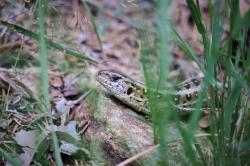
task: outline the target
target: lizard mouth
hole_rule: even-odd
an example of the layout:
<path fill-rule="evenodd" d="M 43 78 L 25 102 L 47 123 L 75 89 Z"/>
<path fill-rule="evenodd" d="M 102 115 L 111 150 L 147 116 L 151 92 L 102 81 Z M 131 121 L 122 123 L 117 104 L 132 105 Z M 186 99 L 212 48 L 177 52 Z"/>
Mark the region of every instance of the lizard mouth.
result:
<path fill-rule="evenodd" d="M 98 71 L 98 73 L 96 75 L 96 79 L 100 84 L 104 86 L 104 84 L 103 84 L 105 79 L 103 77 L 102 71 Z"/>
<path fill-rule="evenodd" d="M 105 70 L 100 70 L 102 71 L 98 71 L 98 73 L 96 75 L 96 79 L 103 87 L 107 88 L 111 85 L 112 81 L 110 78 L 110 74 L 109 72 Z"/>

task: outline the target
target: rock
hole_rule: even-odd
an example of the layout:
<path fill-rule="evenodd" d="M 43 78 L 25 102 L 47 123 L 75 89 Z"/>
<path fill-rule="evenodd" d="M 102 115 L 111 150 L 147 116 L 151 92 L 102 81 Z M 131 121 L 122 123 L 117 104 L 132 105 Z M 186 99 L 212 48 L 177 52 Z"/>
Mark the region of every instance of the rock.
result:
<path fill-rule="evenodd" d="M 150 123 L 146 121 L 143 117 L 132 110 L 115 99 L 114 99 L 107 94 L 100 94 L 96 109 L 94 111 L 93 109 L 94 119 L 95 122 L 91 125 L 86 133 L 87 136 L 89 136 L 90 141 L 95 141 L 99 142 L 99 147 L 102 151 L 102 155 L 107 163 L 110 165 L 116 165 L 125 160 L 154 146 L 153 139 L 153 131 Z M 181 136 L 178 130 L 173 123 L 169 123 L 167 130 L 167 137 L 169 143 L 167 149 L 166 159 L 169 165 L 182 165 L 188 161 L 184 153 L 183 149 Z M 135 161 L 129 164 L 134 165 L 140 165 L 151 164 L 155 165 L 156 159 L 159 158 L 157 149 L 146 156 L 142 156 Z M 197 137 L 197 141 L 205 155 L 206 158 L 209 158 L 211 154 L 209 140 L 205 137 Z M 200 130 L 196 133 L 202 133 Z"/>

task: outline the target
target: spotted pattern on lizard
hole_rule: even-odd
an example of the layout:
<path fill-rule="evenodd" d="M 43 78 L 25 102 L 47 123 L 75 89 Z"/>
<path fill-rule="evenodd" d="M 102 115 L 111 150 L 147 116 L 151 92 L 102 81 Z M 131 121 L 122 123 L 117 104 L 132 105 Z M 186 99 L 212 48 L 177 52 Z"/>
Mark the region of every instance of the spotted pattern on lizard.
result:
<path fill-rule="evenodd" d="M 112 95 L 123 103 L 131 107 L 137 111 L 146 114 L 150 113 L 148 106 L 148 102 L 146 96 L 146 88 L 141 84 L 135 81 L 129 77 L 125 75 L 115 71 L 107 70 L 102 70 L 97 73 L 96 78 L 99 83 Z M 191 108 L 197 98 L 202 85 L 203 79 L 201 78 L 192 78 L 183 82 L 176 86 L 176 92 L 172 93 L 174 100 L 174 106 L 178 109 L 183 111 L 181 112 L 189 112 L 194 109 Z"/>

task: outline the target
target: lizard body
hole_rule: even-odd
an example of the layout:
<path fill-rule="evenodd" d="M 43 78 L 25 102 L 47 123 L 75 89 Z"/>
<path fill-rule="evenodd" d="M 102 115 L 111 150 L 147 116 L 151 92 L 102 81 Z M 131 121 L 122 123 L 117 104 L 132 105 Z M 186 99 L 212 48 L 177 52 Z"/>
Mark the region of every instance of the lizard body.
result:
<path fill-rule="evenodd" d="M 148 106 L 148 101 L 146 97 L 146 88 L 141 84 L 128 77 L 121 73 L 109 70 L 100 70 L 96 76 L 97 80 L 106 90 L 123 103 L 144 114 L 150 114 Z M 183 82 L 177 86 L 175 92 L 170 93 L 174 99 L 173 106 L 182 112 L 190 112 L 193 110 L 192 106 L 195 102 L 196 97 L 197 98 L 202 85 L 203 79 L 201 78 L 192 78 Z"/>

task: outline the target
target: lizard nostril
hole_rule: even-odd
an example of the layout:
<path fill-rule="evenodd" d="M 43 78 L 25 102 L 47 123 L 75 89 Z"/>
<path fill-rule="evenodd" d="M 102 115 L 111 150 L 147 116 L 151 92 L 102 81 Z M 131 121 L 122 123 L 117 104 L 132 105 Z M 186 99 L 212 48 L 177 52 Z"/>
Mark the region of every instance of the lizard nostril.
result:
<path fill-rule="evenodd" d="M 130 95 L 132 93 L 133 89 L 134 88 L 130 87 L 127 89 L 127 95 Z"/>

